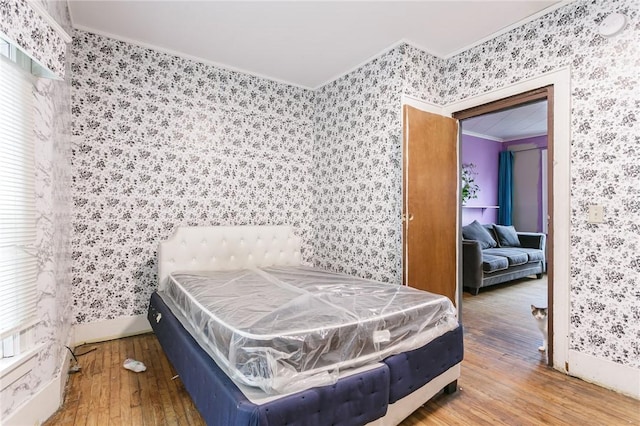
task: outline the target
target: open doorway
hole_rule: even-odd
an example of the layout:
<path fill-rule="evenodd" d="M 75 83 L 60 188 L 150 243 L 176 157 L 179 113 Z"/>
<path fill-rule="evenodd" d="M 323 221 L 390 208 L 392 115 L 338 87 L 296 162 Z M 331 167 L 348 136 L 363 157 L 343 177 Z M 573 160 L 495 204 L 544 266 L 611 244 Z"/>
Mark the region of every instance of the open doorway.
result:
<path fill-rule="evenodd" d="M 460 146 L 461 160 L 461 175 L 468 180 L 471 175 L 471 187 L 461 191 L 463 196 L 461 211 L 461 225 L 477 222 L 484 225 L 497 224 L 512 226 L 519 232 L 544 235 L 537 240 L 544 254 L 543 271 L 531 269 L 520 260 L 508 258 L 509 266 L 516 265 L 510 273 L 501 272 L 503 279 L 496 279 L 497 274 L 480 272 L 480 278 L 485 277 L 482 285 L 487 285 L 483 292 L 512 292 L 519 298 L 525 296 L 532 304 L 548 306 L 548 324 L 549 332 L 547 359 L 550 365 L 553 361 L 553 274 L 547 263 L 552 257 L 546 242 L 553 241 L 552 230 L 548 220 L 552 213 L 552 204 L 550 194 L 554 194 L 548 164 L 553 158 L 553 88 L 549 86 L 456 113 L 454 117 L 460 120 L 461 130 Z M 492 308 L 490 299 L 486 297 L 483 305 L 489 309 L 506 309 L 500 306 L 500 298 L 495 298 L 496 306 Z M 505 183 L 502 167 L 504 162 L 509 162 L 509 181 Z M 534 322 L 533 317 L 516 316 L 513 320 Z M 463 242 L 461 261 L 465 281 L 464 259 L 466 247 Z M 520 300 L 520 310 L 529 308 L 529 303 Z M 505 188 L 512 193 L 511 198 L 505 200 Z M 522 340 L 519 336 L 514 339 L 514 345 Z M 516 292 L 511 286 L 522 286 Z M 471 289 L 473 295 L 479 291 Z M 494 235 L 499 242 L 500 236 Z"/>
<path fill-rule="evenodd" d="M 468 199 L 462 199 L 462 226 L 474 220 L 497 223 L 499 210 L 499 168 L 500 152 L 509 151 L 512 155 L 512 195 L 509 221 L 518 231 L 547 233 L 548 227 L 547 165 L 548 157 L 547 114 L 547 100 L 543 99 L 531 103 L 468 118 L 460 121 L 461 131 L 460 149 L 462 169 L 473 176 L 475 186 L 473 191 L 465 193 Z"/>

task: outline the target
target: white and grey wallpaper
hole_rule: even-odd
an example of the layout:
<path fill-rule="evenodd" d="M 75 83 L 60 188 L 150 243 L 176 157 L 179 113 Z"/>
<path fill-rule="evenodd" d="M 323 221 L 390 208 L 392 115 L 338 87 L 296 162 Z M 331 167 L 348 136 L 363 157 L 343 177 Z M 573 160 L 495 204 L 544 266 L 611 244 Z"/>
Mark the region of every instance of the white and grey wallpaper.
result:
<path fill-rule="evenodd" d="M 403 75 L 403 94 L 430 103 L 437 105 L 442 105 L 441 87 L 448 85 L 449 83 L 444 77 L 444 60 L 431 55 L 406 43 L 398 47 L 404 56 L 402 75 Z"/>
<path fill-rule="evenodd" d="M 314 264 L 322 268 L 394 283 L 401 283 L 401 224 L 399 220 L 401 212 L 401 146 L 400 107 L 403 55 L 400 49 L 394 49 L 370 63 L 316 91 L 315 108 L 313 159 L 315 184 L 313 190 L 314 196 L 312 209 L 314 217 Z"/>
<path fill-rule="evenodd" d="M 439 89 L 442 79 L 442 60 L 409 45 L 403 44 L 349 74 L 317 90 L 315 95 L 314 148 L 314 174 L 315 178 L 313 211 L 314 217 L 314 264 L 323 268 L 397 284 L 402 282 L 402 224 L 400 219 L 402 211 L 402 144 L 401 95 L 405 94 L 420 100 L 433 103 L 439 103 Z"/>
<path fill-rule="evenodd" d="M 73 151 L 73 293 L 75 322 L 82 323 L 140 314 L 146 311 L 150 294 L 157 286 L 156 250 L 158 242 L 169 237 L 179 225 L 292 224 L 303 239 L 303 259 L 312 258 L 312 221 L 311 210 L 312 166 L 313 92 L 234 72 L 157 52 L 78 30 L 74 34 L 72 75 Z"/>
<path fill-rule="evenodd" d="M 401 229 L 401 104 L 401 93 L 442 105 L 495 89 L 569 64 L 572 71 L 572 150 L 571 349 L 636 368 L 640 367 L 639 238 L 638 188 L 639 140 L 637 135 L 638 85 L 638 6 L 633 0 L 591 1 L 577 1 L 524 26 L 444 61 L 407 45 L 399 46 L 355 71 L 313 92 L 196 63 L 80 31 L 75 33 L 73 51 L 73 293 L 75 322 L 81 323 L 143 313 L 151 290 L 155 288 L 155 246 L 178 225 L 265 223 L 294 223 L 305 241 L 305 260 L 318 266 L 393 283 L 400 283 Z M 624 11 L 631 22 L 625 32 L 612 39 L 601 39 L 595 31 L 600 20 L 613 11 Z M 604 204 L 607 223 L 599 225 L 586 224 L 586 208 L 591 203 Z"/>
<path fill-rule="evenodd" d="M 640 127 L 638 113 L 640 105 L 640 48 L 640 5 L 634 0 L 615 1 L 578 1 L 446 61 L 446 84 L 441 90 L 443 102 L 448 103 L 495 89 L 564 66 L 571 66 L 572 106 L 571 139 L 571 304 L 570 349 L 640 369 Z M 629 20 L 628 27 L 620 34 L 608 40 L 597 33 L 598 24 L 612 12 L 623 12 Z M 605 224 L 588 224 L 586 218 L 589 204 L 601 204 L 605 207 Z"/>
<path fill-rule="evenodd" d="M 37 341 L 45 345 L 38 355 L 37 366 L 32 371 L 4 389 L 0 393 L 2 404 L 2 419 L 7 416 L 57 376 L 66 373 L 59 371 L 69 344 L 72 315 L 71 296 L 70 197 L 71 179 L 69 142 L 71 123 L 70 80 L 57 81 L 40 78 L 36 80 L 34 92 L 36 111 L 35 127 L 36 141 L 36 186 L 38 275 L 37 284 L 38 291 L 37 314 L 41 320 L 36 329 Z M 65 3 L 55 2 L 56 18 L 60 26 L 69 27 L 70 23 Z"/>
<path fill-rule="evenodd" d="M 10 40 L 16 43 L 32 58 L 59 77 L 64 79 L 66 56 L 66 44 L 62 38 L 29 4 L 26 0 L 0 1 L 0 33 L 4 33 Z M 66 2 L 56 2 L 62 4 L 51 8 L 58 10 L 62 8 L 66 9 Z"/>

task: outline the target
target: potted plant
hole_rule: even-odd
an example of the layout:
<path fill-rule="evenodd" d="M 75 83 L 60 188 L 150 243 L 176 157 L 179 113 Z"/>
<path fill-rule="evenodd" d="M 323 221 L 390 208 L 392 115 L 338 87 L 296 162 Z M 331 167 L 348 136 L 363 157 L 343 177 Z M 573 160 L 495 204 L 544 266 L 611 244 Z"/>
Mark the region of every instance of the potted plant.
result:
<path fill-rule="evenodd" d="M 462 205 L 466 205 L 467 201 L 478 198 L 479 186 L 475 182 L 475 176 L 477 176 L 477 172 L 475 170 L 475 164 L 471 163 L 462 163 L 461 180 L 461 193 Z"/>

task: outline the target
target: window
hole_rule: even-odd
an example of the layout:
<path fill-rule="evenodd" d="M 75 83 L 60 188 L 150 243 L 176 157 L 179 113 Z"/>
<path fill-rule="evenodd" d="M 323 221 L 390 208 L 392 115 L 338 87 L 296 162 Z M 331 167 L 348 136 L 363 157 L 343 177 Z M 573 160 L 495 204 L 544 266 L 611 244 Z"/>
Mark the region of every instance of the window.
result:
<path fill-rule="evenodd" d="M 30 73 L 30 61 L 14 47 L 0 39 L 0 100 L 0 340 L 0 358 L 5 358 L 20 354 L 20 348 L 32 344 L 33 326 L 36 320 L 36 282 L 37 276 L 36 235 L 35 180 L 34 140 L 34 107 L 32 78 Z M 24 71 L 25 64 L 29 71 Z"/>

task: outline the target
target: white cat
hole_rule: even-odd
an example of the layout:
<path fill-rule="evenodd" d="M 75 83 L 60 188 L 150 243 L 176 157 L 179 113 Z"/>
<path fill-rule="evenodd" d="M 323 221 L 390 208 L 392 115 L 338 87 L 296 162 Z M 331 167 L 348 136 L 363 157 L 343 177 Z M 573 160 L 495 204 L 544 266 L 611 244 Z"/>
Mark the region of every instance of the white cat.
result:
<path fill-rule="evenodd" d="M 541 308 L 531 305 L 531 311 L 534 318 L 543 336 L 543 345 L 538 348 L 539 351 L 547 351 L 548 329 L 548 308 Z"/>

